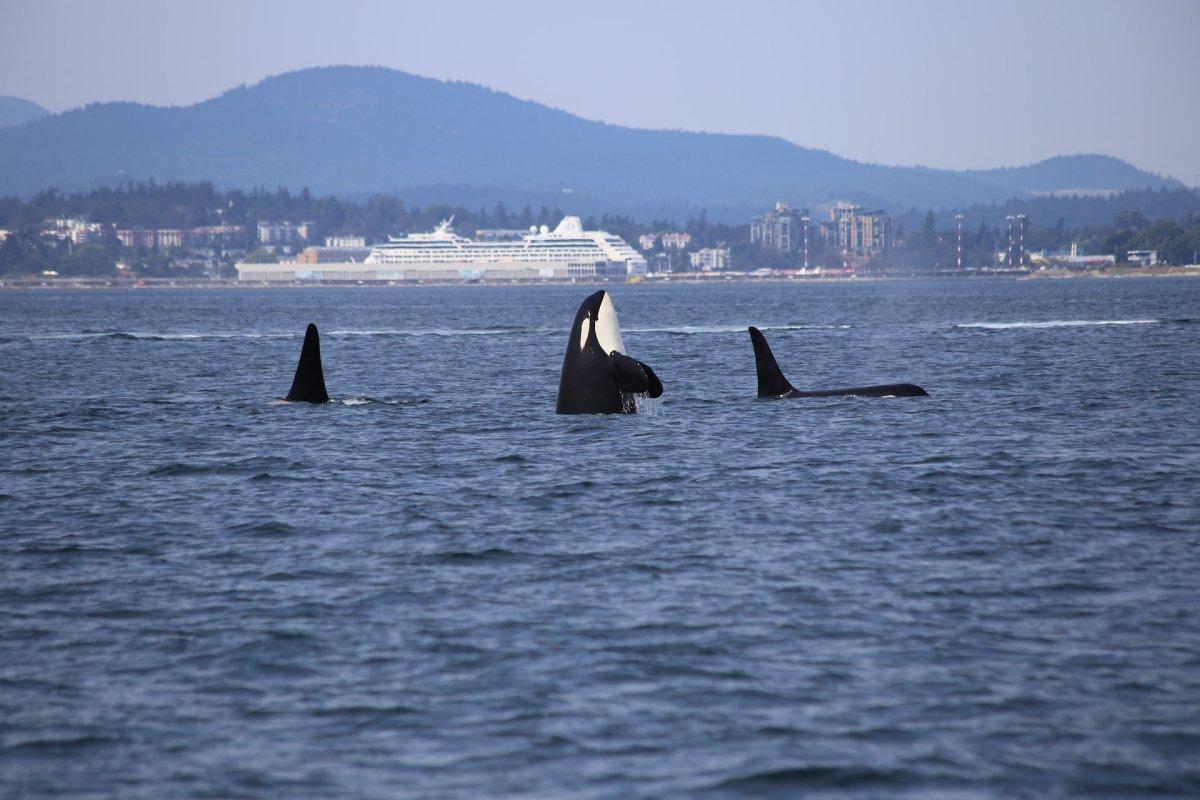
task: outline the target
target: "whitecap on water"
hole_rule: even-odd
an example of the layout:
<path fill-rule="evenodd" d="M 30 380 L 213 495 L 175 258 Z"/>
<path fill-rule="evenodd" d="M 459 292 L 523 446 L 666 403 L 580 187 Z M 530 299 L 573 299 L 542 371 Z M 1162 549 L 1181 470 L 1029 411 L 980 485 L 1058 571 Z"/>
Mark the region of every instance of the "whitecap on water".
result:
<path fill-rule="evenodd" d="M 693 334 L 744 333 L 748 330 L 746 325 L 694 326 L 685 325 L 681 326 L 628 328 L 623 329 L 627 333 L 650 333 Z M 854 328 L 851 324 L 816 324 L 788 323 L 781 325 L 768 325 L 760 326 L 760 330 L 840 330 Z"/>
<path fill-rule="evenodd" d="M 515 327 L 500 327 L 494 328 L 436 329 L 374 329 L 352 330 L 348 329 L 328 331 L 323 335 L 331 337 L 368 336 L 479 336 L 511 334 L 529 332 L 525 328 Z"/>
<path fill-rule="evenodd" d="M 1043 328 L 1132 325 L 1153 324 L 1160 321 L 1156 319 L 1129 319 L 1125 320 L 1061 320 L 1039 321 L 958 323 L 953 327 L 962 328 L 1000 330 L 1030 328 L 1034 329 Z"/>

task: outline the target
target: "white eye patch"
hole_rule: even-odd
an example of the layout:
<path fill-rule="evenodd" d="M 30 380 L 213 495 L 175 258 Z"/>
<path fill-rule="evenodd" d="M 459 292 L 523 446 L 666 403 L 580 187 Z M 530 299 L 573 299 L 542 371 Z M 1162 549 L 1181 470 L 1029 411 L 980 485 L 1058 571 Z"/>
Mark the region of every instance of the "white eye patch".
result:
<path fill-rule="evenodd" d="M 580 333 L 579 348 L 581 351 L 586 347 L 586 343 L 591 329 L 591 321 L 590 317 L 585 317 L 580 328 Z"/>

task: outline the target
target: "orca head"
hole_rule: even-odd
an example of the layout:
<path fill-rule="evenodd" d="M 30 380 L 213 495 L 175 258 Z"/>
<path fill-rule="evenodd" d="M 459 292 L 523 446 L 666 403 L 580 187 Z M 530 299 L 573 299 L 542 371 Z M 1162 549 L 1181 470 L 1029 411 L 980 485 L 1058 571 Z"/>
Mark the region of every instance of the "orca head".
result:
<path fill-rule="evenodd" d="M 655 398 L 661 396 L 664 388 L 650 367 L 626 355 L 614 305 L 607 291 L 600 290 L 586 298 L 578 309 L 569 337 L 561 374 L 556 406 L 557 413 L 628 413 L 635 407 L 631 395 L 646 394 Z"/>
<path fill-rule="evenodd" d="M 612 299 L 605 290 L 599 290 L 584 300 L 577 315 L 573 329 L 574 338 L 581 353 L 591 346 L 596 347 L 604 354 L 625 353 L 619 326 L 619 322 Z"/>

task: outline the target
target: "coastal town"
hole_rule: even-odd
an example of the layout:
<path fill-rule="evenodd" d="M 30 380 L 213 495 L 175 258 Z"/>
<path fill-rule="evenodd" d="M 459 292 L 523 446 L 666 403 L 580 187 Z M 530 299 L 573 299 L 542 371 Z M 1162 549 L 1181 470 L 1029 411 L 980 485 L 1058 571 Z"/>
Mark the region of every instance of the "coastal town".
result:
<path fill-rule="evenodd" d="M 568 280 L 696 280 L 742 278 L 862 278 L 1103 273 L 1112 269 L 1194 271 L 1200 228 L 1193 213 L 1181 220 L 1152 220 L 1136 211 L 1120 211 L 1107 228 L 1038 227 L 1027 212 L 1007 213 L 993 223 L 967 209 L 896 218 L 887 211 L 842 200 L 801 208 L 782 201 L 741 223 L 710 222 L 704 212 L 681 226 L 668 222 L 640 223 L 624 216 L 576 217 L 545 207 L 510 213 L 503 206 L 475 212 L 449 207 L 408 208 L 393 198 L 382 210 L 348 204 L 360 213 L 314 214 L 312 218 L 245 218 L 265 203 L 226 197 L 204 186 L 212 207 L 191 208 L 175 218 L 195 218 L 204 224 L 159 226 L 130 219 L 97 202 L 89 214 L 87 196 L 49 195 L 58 205 L 83 209 L 75 213 L 29 219 L 39 202 L 6 201 L 0 212 L 0 278 L 7 286 L 65 282 L 356 283 L 554 282 Z M 320 202 L 284 191 L 258 194 L 287 210 L 323 210 Z M 182 194 L 191 187 L 170 185 L 108 190 L 112 193 Z M 1154 245 L 1160 240 L 1174 244 L 1169 254 Z"/>

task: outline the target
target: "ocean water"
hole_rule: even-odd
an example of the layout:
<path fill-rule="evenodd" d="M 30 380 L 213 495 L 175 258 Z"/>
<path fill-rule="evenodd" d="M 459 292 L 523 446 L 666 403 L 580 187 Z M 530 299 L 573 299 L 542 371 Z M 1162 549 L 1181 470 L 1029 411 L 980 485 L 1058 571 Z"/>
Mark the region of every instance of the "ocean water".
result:
<path fill-rule="evenodd" d="M 573 313 L 592 287 L 0 292 L 0 796 L 19 798 L 285 798 L 1198 797 L 1200 789 L 1200 279 L 611 287 L 629 353 L 655 367 L 667 393 L 635 416 L 563 417 L 553 413 L 559 366 Z M 926 398 L 758 401 L 747 324 L 762 327 L 791 383 L 803 388 L 911 380 L 932 393 Z M 307 322 L 320 326 L 329 406 L 283 405 Z"/>

